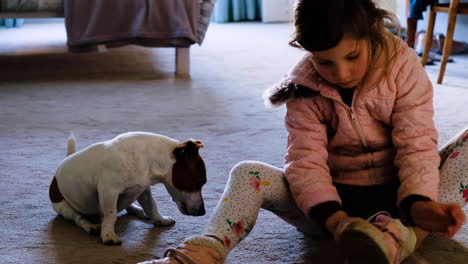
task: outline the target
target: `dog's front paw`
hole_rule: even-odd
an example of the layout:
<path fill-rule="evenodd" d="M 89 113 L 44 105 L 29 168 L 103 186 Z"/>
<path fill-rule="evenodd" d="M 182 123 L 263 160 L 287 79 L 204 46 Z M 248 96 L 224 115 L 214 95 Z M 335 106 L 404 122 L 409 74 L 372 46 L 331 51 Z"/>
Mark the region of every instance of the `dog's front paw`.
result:
<path fill-rule="evenodd" d="M 160 226 L 164 227 L 169 226 L 175 224 L 175 220 L 169 217 L 164 217 L 160 219 L 155 219 L 151 222 L 156 226 Z"/>
<path fill-rule="evenodd" d="M 111 232 L 105 234 L 101 234 L 101 239 L 102 237 L 103 244 L 108 245 L 121 245 L 121 241 L 120 238 L 114 233 L 109 233 Z"/>

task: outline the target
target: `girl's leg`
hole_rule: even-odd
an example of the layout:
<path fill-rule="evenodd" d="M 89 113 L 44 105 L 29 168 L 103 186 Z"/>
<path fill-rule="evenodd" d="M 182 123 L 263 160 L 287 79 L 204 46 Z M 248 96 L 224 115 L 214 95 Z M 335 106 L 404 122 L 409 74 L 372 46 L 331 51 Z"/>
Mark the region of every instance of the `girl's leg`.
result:
<path fill-rule="evenodd" d="M 441 157 L 440 175 L 439 194 L 439 200 L 442 202 L 457 202 L 462 208 L 468 201 L 468 127 L 466 127 L 446 144 L 440 151 Z"/>
<path fill-rule="evenodd" d="M 189 237 L 175 249 L 166 250 L 165 258 L 141 263 L 139 264 L 156 263 L 172 264 L 201 263 L 223 263 L 229 252 L 243 239 L 249 234 L 256 222 L 260 208 L 272 211 L 287 222 L 308 233 L 323 236 L 323 230 L 316 224 L 308 221 L 296 205 L 291 195 L 282 169 L 263 163 L 255 161 L 244 161 L 234 166 L 230 173 L 229 179 L 219 202 L 211 215 L 208 225 L 201 235 Z"/>
<path fill-rule="evenodd" d="M 439 152 L 441 157 L 440 170 L 439 197 L 439 202 L 453 202 L 458 203 L 462 208 L 468 201 L 468 127 L 466 127 L 444 145 Z M 414 230 L 417 237 L 417 248 L 427 236 L 430 233 L 417 227 L 415 227 Z"/>
<path fill-rule="evenodd" d="M 256 222 L 260 208 L 271 211 L 279 216 L 287 222 L 307 232 L 311 233 L 316 230 L 317 235 L 320 231 L 317 224 L 316 229 L 313 223 L 307 222 L 305 217 L 295 204 L 292 198 L 282 169 L 264 163 L 253 161 L 245 161 L 236 165 L 231 171 L 229 179 L 223 194 L 210 218 L 209 222 L 202 235 L 216 238 L 223 243 L 224 252 L 221 252 L 223 258 L 242 240 L 249 234 Z"/>

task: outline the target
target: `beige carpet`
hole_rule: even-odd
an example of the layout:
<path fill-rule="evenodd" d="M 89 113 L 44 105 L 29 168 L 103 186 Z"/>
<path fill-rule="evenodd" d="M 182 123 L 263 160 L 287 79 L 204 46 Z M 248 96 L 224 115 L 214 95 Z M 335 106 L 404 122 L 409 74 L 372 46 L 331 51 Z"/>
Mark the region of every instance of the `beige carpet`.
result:
<path fill-rule="evenodd" d="M 264 89 L 284 76 L 300 55 L 300 52 L 288 47 L 287 42 L 292 30 L 291 25 L 250 23 L 236 24 L 211 24 L 203 47 L 192 47 L 191 58 L 192 79 L 186 80 L 173 78 L 174 49 L 118 48 L 105 53 L 69 54 L 65 52 L 65 33 L 61 19 L 30 23 L 19 29 L 0 28 L 0 225 L 0 264 L 25 263 L 89 264 L 133 263 L 162 255 L 165 249 L 178 244 L 186 237 L 201 231 L 223 190 L 230 168 L 241 160 L 259 160 L 281 167 L 285 146 L 285 131 L 283 127 L 284 108 L 268 109 L 263 104 L 261 94 Z M 135 130 L 149 131 L 164 134 L 180 140 L 194 138 L 202 140 L 207 146 L 200 151 L 206 162 L 209 179 L 204 191 L 208 215 L 201 217 L 191 217 L 180 214 L 162 186 L 152 188 L 161 212 L 176 219 L 176 225 L 169 228 L 153 228 L 151 224 L 123 214 L 118 219 L 116 230 L 123 240 L 122 246 L 103 246 L 98 237 L 90 236 L 70 222 L 56 216 L 48 199 L 48 186 L 58 163 L 64 158 L 69 130 L 75 134 L 79 149 L 97 141 L 106 140 L 120 133 Z M 261 211 L 257 224 L 250 236 L 235 249 L 227 260 L 228 264 L 255 263 L 342 263 L 341 254 L 332 241 L 313 241 L 269 212 Z M 468 123 L 468 94 L 467 75 L 468 61 L 466 57 L 455 57 L 455 63 L 449 64 L 444 84 L 435 86 L 436 123 L 440 131 L 441 144 Z M 468 264 L 468 225 L 464 229 L 451 240 L 435 235 L 431 236 L 407 263 L 439 263 Z M 438 66 L 432 66 L 427 68 L 432 80 L 436 77 Z"/>

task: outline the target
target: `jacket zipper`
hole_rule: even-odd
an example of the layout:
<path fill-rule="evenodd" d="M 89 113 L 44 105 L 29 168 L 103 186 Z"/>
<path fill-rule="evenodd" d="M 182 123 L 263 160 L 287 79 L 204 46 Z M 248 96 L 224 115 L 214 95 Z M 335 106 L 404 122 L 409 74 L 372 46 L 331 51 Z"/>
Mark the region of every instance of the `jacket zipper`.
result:
<path fill-rule="evenodd" d="M 353 121 L 353 124 L 359 135 L 362 143 L 365 149 L 367 150 L 369 149 L 368 144 L 361 127 L 359 122 L 352 108 L 348 107 L 349 109 L 350 114 Z M 367 153 L 366 151 L 367 161 L 367 165 L 368 167 L 372 172 L 374 176 L 374 171 L 371 169 L 374 167 L 373 163 L 372 154 L 368 151 Z"/>
<path fill-rule="evenodd" d="M 358 89 L 356 89 L 356 94 L 353 95 L 351 103 L 351 106 L 346 105 L 346 104 L 331 97 L 327 96 L 323 94 L 321 95 L 339 103 L 343 105 L 347 109 L 350 114 L 353 126 L 355 130 L 359 136 L 362 144 L 365 149 L 369 150 L 368 144 L 363 132 L 361 126 L 357 117 L 354 112 L 353 108 L 355 99 Z M 374 175 L 375 177 L 375 172 L 373 169 L 374 165 L 372 155 L 370 152 L 366 152 L 367 160 L 367 166 L 371 172 L 373 177 Z"/>

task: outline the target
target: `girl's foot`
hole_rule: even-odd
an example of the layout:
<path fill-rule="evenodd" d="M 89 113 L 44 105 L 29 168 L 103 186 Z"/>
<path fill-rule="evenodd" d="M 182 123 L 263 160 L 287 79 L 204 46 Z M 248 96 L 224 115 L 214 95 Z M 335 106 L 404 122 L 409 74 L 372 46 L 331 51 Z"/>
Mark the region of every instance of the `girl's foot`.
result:
<path fill-rule="evenodd" d="M 164 254 L 164 258 L 146 261 L 138 263 L 139 264 L 185 264 L 220 264 L 224 262 L 218 250 L 220 241 L 212 237 L 202 236 L 197 236 L 191 238 L 174 249 L 168 249 Z"/>

